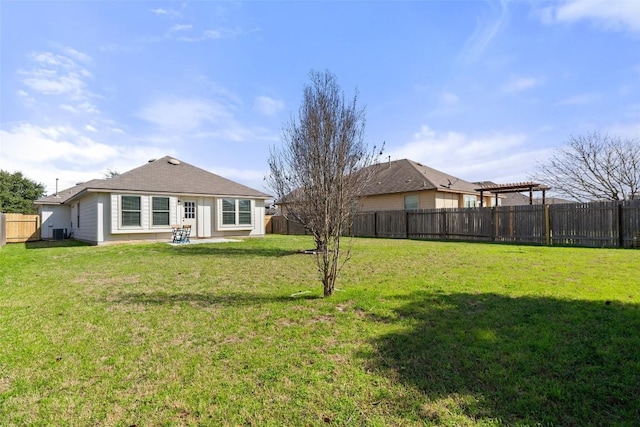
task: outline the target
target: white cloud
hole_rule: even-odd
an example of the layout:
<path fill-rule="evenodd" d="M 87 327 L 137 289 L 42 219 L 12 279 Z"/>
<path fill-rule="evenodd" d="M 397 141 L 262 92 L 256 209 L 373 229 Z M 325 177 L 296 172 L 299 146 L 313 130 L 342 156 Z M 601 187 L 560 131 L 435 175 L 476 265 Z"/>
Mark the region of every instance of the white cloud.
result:
<path fill-rule="evenodd" d="M 462 51 L 458 57 L 459 60 L 465 63 L 474 63 L 482 54 L 499 32 L 501 28 L 508 19 L 507 0 L 500 0 L 499 2 L 489 3 L 485 3 L 490 6 L 499 5 L 498 11 L 492 11 L 493 16 L 486 17 L 486 16 L 478 18 L 478 24 L 473 34 L 468 38 Z"/>
<path fill-rule="evenodd" d="M 163 99 L 155 102 L 139 111 L 137 116 L 153 124 L 162 129 L 167 129 L 182 132 L 187 132 L 197 130 L 207 123 L 215 123 L 219 124 L 232 119 L 233 117 L 229 107 L 209 100 L 201 99 Z"/>
<path fill-rule="evenodd" d="M 224 28 L 220 28 L 218 29 L 213 29 L 207 30 L 203 33 L 203 37 L 207 39 L 235 38 L 243 32 L 239 29 L 235 28 L 236 29 Z"/>
<path fill-rule="evenodd" d="M 158 16 L 167 16 L 176 18 L 181 16 L 180 12 L 173 9 L 155 8 L 157 9 L 150 9 L 150 12 Z"/>
<path fill-rule="evenodd" d="M 640 124 L 635 120 L 629 123 L 620 123 L 612 125 L 608 128 L 608 133 L 611 135 L 622 138 L 636 139 L 640 140 Z"/>
<path fill-rule="evenodd" d="M 264 179 L 268 171 L 261 171 L 246 169 L 240 169 L 221 166 L 214 166 L 207 169 L 214 173 L 237 182 L 240 182 L 257 190 L 265 192 L 268 194 L 273 190 L 266 188 L 266 184 Z"/>
<path fill-rule="evenodd" d="M 220 28 L 218 29 L 212 29 L 206 30 L 198 35 L 192 36 L 174 36 L 172 33 L 175 31 L 170 31 L 167 36 L 163 37 L 169 39 L 174 38 L 177 40 L 185 42 L 199 42 L 209 40 L 213 40 L 235 38 L 242 34 L 244 32 L 240 29 L 236 28 Z"/>
<path fill-rule="evenodd" d="M 517 93 L 529 89 L 542 83 L 542 80 L 537 78 L 531 77 L 519 77 L 517 78 L 513 78 L 502 87 L 502 91 L 509 93 Z"/>
<path fill-rule="evenodd" d="M 0 150 L 0 164 L 12 166 L 10 172 L 20 171 L 30 179 L 45 184 L 47 193 L 52 194 L 55 190 L 55 182 L 58 177 L 60 190 L 70 187 L 80 182 L 103 177 L 103 173 L 108 169 L 115 169 L 125 171 L 144 164 L 149 157 L 161 157 L 165 155 L 175 155 L 172 150 L 152 146 L 108 145 L 87 137 L 84 132 L 69 126 L 42 126 L 26 123 L 22 123 L 6 129 L 0 129 L 0 138 L 6 146 L 11 146 L 13 150 Z"/>
<path fill-rule="evenodd" d="M 85 63 L 89 63 L 93 62 L 92 58 L 88 55 L 84 53 L 70 47 L 62 47 L 63 51 L 69 56 L 73 58 L 78 61 Z"/>
<path fill-rule="evenodd" d="M 597 100 L 598 96 L 594 94 L 581 94 L 577 95 L 571 96 L 561 100 L 558 104 L 561 105 L 567 105 L 574 106 L 585 105 L 590 104 Z"/>
<path fill-rule="evenodd" d="M 262 140 L 273 141 L 275 137 L 270 130 L 242 123 L 235 117 L 236 105 L 225 98 L 226 103 L 219 102 L 208 99 L 194 98 L 166 98 L 154 102 L 138 111 L 137 116 L 155 126 L 153 132 L 144 136 L 144 141 L 151 141 L 157 144 L 165 144 L 182 142 L 187 138 L 238 142 Z"/>
<path fill-rule="evenodd" d="M 190 24 L 176 24 L 172 26 L 169 31 L 173 32 L 182 31 L 187 31 L 191 29 L 192 29 L 193 26 Z"/>
<path fill-rule="evenodd" d="M 390 150 L 386 154 L 391 155 L 392 159 L 398 159 L 407 158 L 421 163 L 471 182 L 476 181 L 490 180 L 501 183 L 523 181 L 527 179 L 527 174 L 535 169 L 537 159 L 543 160 L 548 157 L 550 150 L 544 149 L 529 149 L 525 144 L 527 140 L 525 135 L 517 133 L 508 134 L 497 132 L 487 134 L 471 135 L 453 131 L 437 132 L 424 125 L 419 132 L 415 134 L 412 140 L 401 146 Z"/>
<path fill-rule="evenodd" d="M 441 97 L 442 103 L 449 106 L 453 106 L 458 104 L 460 100 L 460 98 L 456 95 L 452 93 L 448 92 L 444 92 Z"/>
<path fill-rule="evenodd" d="M 284 107 L 284 103 L 282 101 L 266 96 L 260 96 L 255 99 L 254 105 L 254 109 L 261 114 L 268 116 L 272 116 L 282 111 Z"/>
<path fill-rule="evenodd" d="M 636 0 L 566 0 L 555 5 L 541 9 L 540 14 L 543 21 L 549 23 L 561 23 L 565 22 L 570 23 L 585 20 L 592 22 L 596 27 L 607 30 L 636 32 L 640 31 L 640 2 Z"/>
<path fill-rule="evenodd" d="M 97 132 L 98 130 L 93 126 L 88 124 L 88 125 L 85 126 L 85 130 L 92 132 Z"/>
<path fill-rule="evenodd" d="M 30 69 L 18 71 L 18 75 L 22 77 L 22 83 L 34 92 L 46 95 L 67 95 L 73 100 L 82 100 L 92 96 L 87 87 L 87 80 L 93 76 L 88 70 L 77 63 L 71 56 L 75 58 L 81 58 L 83 62 L 88 62 L 92 59 L 88 55 L 71 48 L 62 48 L 68 55 L 57 54 L 52 52 L 33 52 L 27 56 L 33 65 Z"/>

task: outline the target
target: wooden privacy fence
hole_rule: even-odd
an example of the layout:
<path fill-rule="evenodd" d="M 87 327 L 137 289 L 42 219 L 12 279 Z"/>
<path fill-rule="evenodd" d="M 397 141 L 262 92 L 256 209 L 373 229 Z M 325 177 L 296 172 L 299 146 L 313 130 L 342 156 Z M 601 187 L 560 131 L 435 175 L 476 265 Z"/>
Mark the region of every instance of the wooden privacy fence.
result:
<path fill-rule="evenodd" d="M 485 208 L 437 209 L 429 210 L 365 212 L 360 213 L 355 217 L 351 229 L 344 234 L 359 237 L 373 237 L 448 240 L 483 241 L 525 243 L 545 245 L 565 245 L 599 247 L 630 247 L 638 244 L 637 236 L 640 231 L 640 199 L 631 201 L 578 203 L 546 205 L 532 205 Z M 271 220 L 271 227 L 266 231 L 277 234 L 306 234 L 301 226 L 282 217 L 274 216 Z"/>
<path fill-rule="evenodd" d="M 12 243 L 41 240 L 40 215 L 32 215 L 9 213 L 5 214 L 3 214 L 5 218 L 5 225 L 4 230 L 7 243 Z"/>
<path fill-rule="evenodd" d="M 4 246 L 6 243 L 6 216 L 4 213 L 0 213 L 0 248 Z"/>

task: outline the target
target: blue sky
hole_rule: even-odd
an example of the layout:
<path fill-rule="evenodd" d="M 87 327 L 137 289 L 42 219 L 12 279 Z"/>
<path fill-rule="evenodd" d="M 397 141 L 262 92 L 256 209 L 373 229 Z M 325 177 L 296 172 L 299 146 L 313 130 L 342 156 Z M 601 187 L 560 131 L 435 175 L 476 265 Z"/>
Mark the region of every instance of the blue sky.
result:
<path fill-rule="evenodd" d="M 107 1 L 62 2 L 0 1 L 0 169 L 21 172 L 53 191 L 58 177 L 60 190 L 81 181 L 103 177 L 107 170 L 125 171 L 167 154 L 268 193 L 263 183 L 270 146 L 280 146 L 282 126 L 297 112 L 310 69 L 333 71 L 348 97 L 358 91 L 360 104 L 366 107 L 366 140 L 371 147 L 385 142 L 384 158 L 409 158 L 469 181 L 488 180 L 502 183 L 523 181 L 556 149 L 564 145 L 569 136 L 597 130 L 624 137 L 640 137 L 640 0 L 569 0 L 563 1 L 257 2 L 202 2 Z"/>

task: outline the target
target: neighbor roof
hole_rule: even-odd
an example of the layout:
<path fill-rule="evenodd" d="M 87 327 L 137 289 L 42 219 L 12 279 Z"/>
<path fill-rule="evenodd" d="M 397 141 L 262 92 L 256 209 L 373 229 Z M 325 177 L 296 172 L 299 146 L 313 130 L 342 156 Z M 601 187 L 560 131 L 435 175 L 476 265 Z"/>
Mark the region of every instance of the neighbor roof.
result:
<path fill-rule="evenodd" d="M 407 159 L 385 162 L 370 166 L 375 169 L 374 175 L 369 185 L 365 187 L 363 195 L 367 196 L 418 191 L 431 190 L 469 194 L 477 194 L 474 184 L 424 165 L 420 163 Z"/>
<path fill-rule="evenodd" d="M 238 183 L 176 159 L 168 156 L 155 160 L 150 160 L 147 164 L 108 179 L 97 179 L 82 183 L 60 192 L 56 195 L 46 196 L 35 201 L 36 204 L 64 203 L 82 193 L 103 191 L 110 192 L 137 192 L 221 196 L 248 197 L 266 199 L 272 197 L 267 194 Z"/>

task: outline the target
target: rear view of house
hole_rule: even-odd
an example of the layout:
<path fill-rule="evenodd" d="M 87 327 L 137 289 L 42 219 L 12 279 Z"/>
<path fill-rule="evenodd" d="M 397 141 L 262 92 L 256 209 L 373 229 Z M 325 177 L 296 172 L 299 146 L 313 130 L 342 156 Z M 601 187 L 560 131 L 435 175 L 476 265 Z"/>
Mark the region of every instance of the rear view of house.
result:
<path fill-rule="evenodd" d="M 97 179 L 82 183 L 53 195 L 44 197 L 34 202 L 42 219 L 42 238 L 58 238 L 65 234 L 72 234 L 74 238 L 96 244 L 141 240 L 169 241 L 172 234 L 172 225 L 191 225 L 191 238 L 203 238 L 233 236 L 261 236 L 265 234 L 264 222 L 265 202 L 269 195 L 168 156 L 167 156 L 108 179 Z"/>

